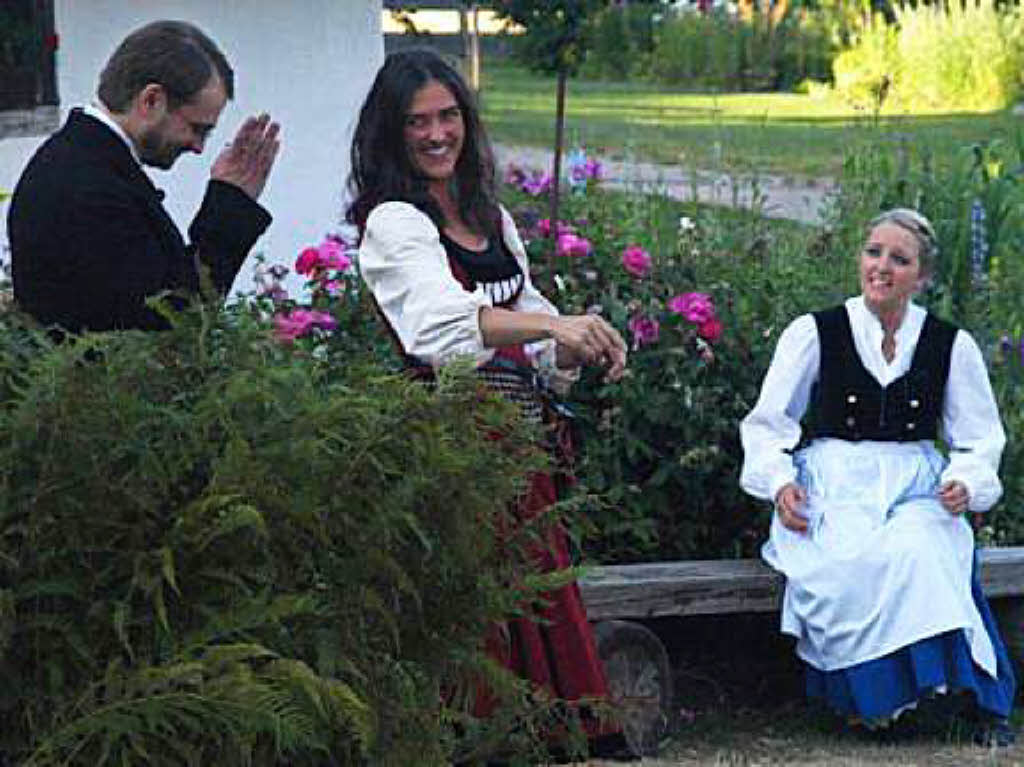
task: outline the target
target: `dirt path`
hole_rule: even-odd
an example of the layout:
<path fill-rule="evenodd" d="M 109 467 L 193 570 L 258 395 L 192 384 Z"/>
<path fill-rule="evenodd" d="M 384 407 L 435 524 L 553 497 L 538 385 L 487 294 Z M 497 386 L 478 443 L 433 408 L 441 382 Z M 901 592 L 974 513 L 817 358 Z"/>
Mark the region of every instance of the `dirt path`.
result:
<path fill-rule="evenodd" d="M 598 155 L 604 170 L 604 186 L 615 189 L 639 189 L 660 191 L 675 199 L 690 200 L 714 204 L 749 207 L 756 200 L 766 216 L 814 224 L 820 222 L 822 205 L 835 188 L 833 179 L 798 179 L 767 175 L 753 175 L 736 176 L 644 162 L 623 162 Z M 497 144 L 495 148 L 499 169 L 503 169 L 512 161 L 524 167 L 550 170 L 553 154 L 545 149 Z"/>

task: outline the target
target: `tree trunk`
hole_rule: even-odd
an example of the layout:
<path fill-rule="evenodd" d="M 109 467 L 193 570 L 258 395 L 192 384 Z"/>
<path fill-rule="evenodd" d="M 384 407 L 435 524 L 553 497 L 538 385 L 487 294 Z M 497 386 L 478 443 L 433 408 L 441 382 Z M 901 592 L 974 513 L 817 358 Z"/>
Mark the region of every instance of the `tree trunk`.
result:
<path fill-rule="evenodd" d="M 479 91 L 480 87 L 480 66 L 481 62 L 480 51 L 479 12 L 479 7 L 475 2 L 471 6 L 472 19 L 471 34 L 471 83 L 474 90 Z"/>
<path fill-rule="evenodd" d="M 553 279 L 555 272 L 555 245 L 557 241 L 559 213 L 561 163 L 564 128 L 565 99 L 567 80 L 567 71 L 563 68 L 558 71 L 557 81 L 556 104 L 556 128 L 551 190 L 550 197 L 550 218 L 549 237 L 552 241 L 551 257 L 551 273 Z"/>

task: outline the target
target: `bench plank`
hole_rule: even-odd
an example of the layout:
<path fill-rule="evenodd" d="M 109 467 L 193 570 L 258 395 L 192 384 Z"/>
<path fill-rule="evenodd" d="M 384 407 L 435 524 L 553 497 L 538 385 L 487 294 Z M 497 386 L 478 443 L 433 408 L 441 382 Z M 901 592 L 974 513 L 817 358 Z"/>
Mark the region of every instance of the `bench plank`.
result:
<path fill-rule="evenodd" d="M 579 582 L 589 619 L 595 620 L 719 614 L 723 613 L 775 611 L 780 608 L 784 579 L 760 560 L 741 559 L 737 560 L 697 560 L 597 567 L 586 574 Z M 991 598 L 1024 594 L 1024 547 L 979 549 L 983 590 Z"/>

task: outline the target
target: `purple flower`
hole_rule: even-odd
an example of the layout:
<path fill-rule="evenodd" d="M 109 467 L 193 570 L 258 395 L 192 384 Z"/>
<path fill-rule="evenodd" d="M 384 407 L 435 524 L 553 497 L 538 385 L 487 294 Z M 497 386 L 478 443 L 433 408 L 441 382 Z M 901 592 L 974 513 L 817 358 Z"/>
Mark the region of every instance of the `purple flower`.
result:
<path fill-rule="evenodd" d="M 537 197 L 549 192 L 552 185 L 552 176 L 548 173 L 538 171 L 534 171 L 529 178 L 523 181 L 520 189 L 531 196 Z"/>
<path fill-rule="evenodd" d="M 635 277 L 640 278 L 646 277 L 650 273 L 652 266 L 652 259 L 649 253 L 641 248 L 639 245 L 630 245 L 623 250 L 622 257 L 622 264 L 624 269 Z"/>
<path fill-rule="evenodd" d="M 601 162 L 593 157 L 589 157 L 586 162 L 583 168 L 585 177 L 586 179 L 600 180 L 603 176 L 603 167 Z"/>
<path fill-rule="evenodd" d="M 505 183 L 512 186 L 520 187 L 527 179 L 526 173 L 517 165 L 513 163 L 509 163 L 506 167 L 504 177 Z"/>
<path fill-rule="evenodd" d="M 704 293 L 693 292 L 677 295 L 668 301 L 667 307 L 671 312 L 682 315 L 687 321 L 697 324 L 701 324 L 715 317 L 715 308 L 711 297 Z"/>
<path fill-rule="evenodd" d="M 638 349 L 642 346 L 648 345 L 658 342 L 660 327 L 658 321 L 654 318 L 646 315 L 638 314 L 630 318 L 627 324 L 629 330 L 633 336 L 633 346 L 634 350 Z"/>

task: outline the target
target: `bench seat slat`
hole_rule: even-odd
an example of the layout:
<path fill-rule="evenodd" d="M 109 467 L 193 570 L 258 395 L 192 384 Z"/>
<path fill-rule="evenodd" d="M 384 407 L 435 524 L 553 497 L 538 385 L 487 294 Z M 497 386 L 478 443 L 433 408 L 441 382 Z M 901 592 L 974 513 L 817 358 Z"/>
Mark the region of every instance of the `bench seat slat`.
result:
<path fill-rule="evenodd" d="M 779 609 L 785 580 L 759 559 L 735 560 L 696 560 L 596 567 L 579 581 L 589 619 L 594 620 L 718 614 L 722 613 L 771 611 Z M 979 549 L 983 587 L 988 597 L 1016 596 L 1024 592 L 1024 547 Z"/>

